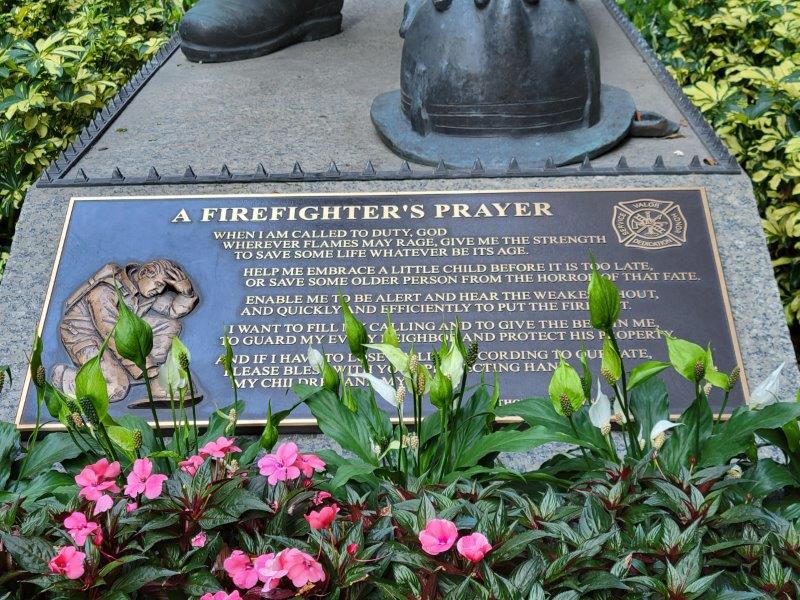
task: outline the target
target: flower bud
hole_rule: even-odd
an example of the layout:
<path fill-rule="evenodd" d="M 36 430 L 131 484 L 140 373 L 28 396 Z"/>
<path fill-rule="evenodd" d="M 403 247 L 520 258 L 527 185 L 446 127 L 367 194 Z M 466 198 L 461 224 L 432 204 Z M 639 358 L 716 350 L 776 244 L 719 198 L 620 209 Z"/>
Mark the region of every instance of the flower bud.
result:
<path fill-rule="evenodd" d="M 614 375 L 609 369 L 605 369 L 601 368 L 600 374 L 605 381 L 611 386 L 615 386 L 618 380 L 616 379 Z"/>
<path fill-rule="evenodd" d="M 79 403 L 82 411 L 86 418 L 92 426 L 96 427 L 99 426 L 99 420 L 98 415 L 90 397 L 84 396 L 79 399 Z"/>
<path fill-rule="evenodd" d="M 477 340 L 472 340 L 469 347 L 465 361 L 467 368 L 471 370 L 476 363 L 478 359 L 479 346 Z"/>
<path fill-rule="evenodd" d="M 646 441 L 642 438 L 640 437 L 638 440 L 639 447 L 642 452 L 645 449 L 646 445 Z"/>
<path fill-rule="evenodd" d="M 417 450 L 419 446 L 419 437 L 415 434 L 411 433 L 403 436 L 401 440 L 401 445 L 413 451 Z"/>
<path fill-rule="evenodd" d="M 367 349 L 364 345 L 369 343 L 369 340 L 366 328 L 353 314 L 349 306 L 340 292 L 339 299 L 344 319 L 344 328 L 351 354 L 362 362 L 366 360 Z"/>
<path fill-rule="evenodd" d="M 733 368 L 730 374 L 729 381 L 728 392 L 738 383 L 740 376 L 740 369 L 738 365 Z"/>
<path fill-rule="evenodd" d="M 452 383 L 448 377 L 444 375 L 439 367 L 436 367 L 434 377 L 431 383 L 429 394 L 431 403 L 440 410 L 445 410 L 452 405 L 453 395 L 453 390 Z"/>
<path fill-rule="evenodd" d="M 402 381 L 396 391 L 396 401 L 398 408 L 404 404 L 407 393 L 407 390 L 404 383 Z"/>
<path fill-rule="evenodd" d="M 610 435 L 612 428 L 610 423 L 606 423 L 608 424 L 604 424 L 601 428 L 601 434 L 605 437 L 609 435 Z"/>
<path fill-rule="evenodd" d="M 138 450 L 142 448 L 143 444 L 143 437 L 141 431 L 137 430 L 133 430 L 132 439 L 134 450 Z"/>
<path fill-rule="evenodd" d="M 662 432 L 658 434 L 651 440 L 653 448 L 657 451 L 662 448 L 666 440 L 666 434 Z"/>
<path fill-rule="evenodd" d="M 188 372 L 189 370 L 190 363 L 188 354 L 185 352 L 181 352 L 178 358 L 179 366 L 183 371 Z"/>
<path fill-rule="evenodd" d="M 573 407 L 568 395 L 565 393 L 559 397 L 560 406 L 563 416 L 569 418 L 573 415 L 574 411 Z"/>
<path fill-rule="evenodd" d="M 583 384 L 578 374 L 562 357 L 558 366 L 551 378 L 548 389 L 549 395 L 554 408 L 557 413 L 563 416 L 570 417 L 582 406 L 585 398 L 583 388 Z M 570 407 L 568 411 L 564 409 L 565 403 L 564 398 L 566 398 Z"/>
<path fill-rule="evenodd" d="M 324 388 L 336 394 L 338 393 L 340 384 L 340 377 L 338 371 L 325 360 L 322 373 L 323 385 Z"/>
<path fill-rule="evenodd" d="M 420 394 L 424 393 L 426 388 L 429 375 L 427 370 L 423 365 L 418 365 L 417 369 L 416 384 L 417 389 Z"/>
<path fill-rule="evenodd" d="M 588 296 L 590 317 L 593 327 L 605 331 L 610 331 L 618 319 L 621 305 L 619 292 L 615 284 L 607 277 L 599 273 L 597 266 L 593 263 L 591 276 L 588 288 Z"/>
<path fill-rule="evenodd" d="M 46 375 L 44 366 L 39 365 L 36 372 L 36 378 L 35 385 L 40 388 L 44 387 L 46 382 Z"/>
<path fill-rule="evenodd" d="M 738 464 L 734 464 L 727 472 L 727 476 L 733 479 L 740 479 L 743 474 L 742 468 Z"/>
<path fill-rule="evenodd" d="M 70 419 L 76 429 L 82 429 L 85 427 L 85 423 L 80 413 L 76 411 L 70 414 Z"/>
<path fill-rule="evenodd" d="M 397 334 L 395 328 L 391 319 L 391 314 L 387 312 L 387 324 L 384 330 L 382 338 L 382 343 L 399 349 L 399 342 Z"/>
<path fill-rule="evenodd" d="M 698 382 L 704 378 L 706 370 L 706 366 L 705 361 L 701 360 L 697 360 L 694 366 L 694 373 L 695 381 Z"/>
<path fill-rule="evenodd" d="M 711 393 L 713 388 L 712 384 L 708 383 L 703 387 L 703 391 L 706 397 L 708 397 Z"/>

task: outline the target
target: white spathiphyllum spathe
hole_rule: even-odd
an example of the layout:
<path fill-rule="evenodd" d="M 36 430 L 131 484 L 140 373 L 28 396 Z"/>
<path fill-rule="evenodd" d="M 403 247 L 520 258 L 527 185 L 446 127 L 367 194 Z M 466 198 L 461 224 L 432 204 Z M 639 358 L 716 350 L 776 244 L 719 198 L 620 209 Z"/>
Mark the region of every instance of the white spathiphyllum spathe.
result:
<path fill-rule="evenodd" d="M 652 446 L 657 450 L 661 448 L 666 440 L 666 431 L 675 427 L 682 425 L 682 423 L 676 423 L 666 420 L 659 420 L 653 427 L 650 433 L 650 441 Z"/>
<path fill-rule="evenodd" d="M 451 334 L 450 347 L 446 355 L 441 358 L 440 370 L 452 383 L 454 390 L 460 386 L 464 367 L 464 358 L 455 341 L 453 333 Z"/>
<path fill-rule="evenodd" d="M 396 371 L 406 377 L 410 377 L 409 364 L 409 356 L 398 348 L 390 345 L 380 343 L 382 344 L 365 344 L 364 346 L 382 353 Z"/>
<path fill-rule="evenodd" d="M 600 382 L 598 379 L 597 395 L 589 410 L 589 414 L 590 420 L 594 426 L 598 428 L 605 435 L 610 434 L 612 411 L 611 404 L 608 396 L 604 394 L 601 388 Z"/>
<path fill-rule="evenodd" d="M 378 394 L 384 401 L 397 408 L 397 392 L 393 386 L 387 381 L 384 379 L 376 377 L 368 373 L 362 372 L 353 373 L 353 377 L 368 381 L 377 395 Z"/>
<path fill-rule="evenodd" d="M 163 390 L 170 391 L 175 395 L 188 386 L 188 381 L 176 358 L 173 352 L 169 352 L 165 361 L 159 369 L 157 379 L 160 386 Z"/>
<path fill-rule="evenodd" d="M 319 351 L 309 345 L 307 355 L 307 361 L 317 373 L 322 374 L 324 369 L 325 359 L 323 354 Z"/>
<path fill-rule="evenodd" d="M 779 401 L 780 381 L 782 371 L 785 367 L 785 363 L 783 363 L 775 370 L 761 383 L 752 391 L 748 405 L 749 410 L 758 410 L 770 405 L 777 403 Z"/>

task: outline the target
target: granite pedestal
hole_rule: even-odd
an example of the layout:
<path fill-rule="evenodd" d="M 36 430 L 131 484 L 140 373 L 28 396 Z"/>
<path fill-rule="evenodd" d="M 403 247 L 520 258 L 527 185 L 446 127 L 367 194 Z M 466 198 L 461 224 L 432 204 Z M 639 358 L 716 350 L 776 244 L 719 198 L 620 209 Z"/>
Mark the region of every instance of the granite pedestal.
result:
<path fill-rule="evenodd" d="M 293 47 L 270 56 L 229 64 L 191 64 L 178 51 L 170 56 L 142 87 L 76 157 L 62 159 L 56 180 L 47 187 L 33 186 L 27 195 L 0 292 L 0 362 L 10 363 L 15 379 L 0 398 L 0 420 L 14 420 L 32 335 L 39 319 L 70 196 L 206 194 L 466 190 L 703 187 L 707 193 L 747 379 L 756 385 L 781 362 L 787 362 L 784 392 L 791 394 L 800 382 L 750 182 L 746 174 L 719 173 L 705 166 L 717 162 L 714 144 L 686 111 L 687 102 L 670 96 L 659 79 L 601 0 L 582 1 L 599 41 L 605 83 L 629 89 L 640 109 L 655 110 L 682 125 L 680 134 L 669 139 L 633 139 L 581 169 L 538 177 L 477 177 L 450 173 L 440 179 L 435 172 L 418 179 L 367 177 L 360 181 L 305 176 L 295 170 L 295 176 L 247 183 L 236 173 L 254 173 L 261 162 L 265 173 L 291 172 L 297 160 L 306 173 L 326 170 L 332 160 L 341 171 L 362 172 L 368 160 L 376 172 L 399 172 L 400 161 L 383 146 L 369 119 L 369 108 L 374 96 L 397 87 L 401 42 L 396 33 L 402 14 L 402 0 L 346 0 L 342 35 Z M 212 174 L 219 179 L 212 183 L 179 182 L 189 164 L 196 175 Z M 623 155 L 630 170 L 613 171 Z M 322 443 L 316 438 L 303 438 L 305 446 Z M 691 170 L 684 168 L 696 154 L 699 160 Z"/>

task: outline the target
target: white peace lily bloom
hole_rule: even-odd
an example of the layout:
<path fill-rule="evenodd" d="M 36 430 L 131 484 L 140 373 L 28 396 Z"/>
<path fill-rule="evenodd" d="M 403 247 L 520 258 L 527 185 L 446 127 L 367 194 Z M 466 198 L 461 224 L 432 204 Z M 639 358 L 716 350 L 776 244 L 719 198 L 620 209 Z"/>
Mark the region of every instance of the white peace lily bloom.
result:
<path fill-rule="evenodd" d="M 676 423 L 666 420 L 661 420 L 654 425 L 650 433 L 650 441 L 653 448 L 657 451 L 661 449 L 666 441 L 666 431 L 675 427 L 682 425 L 682 423 Z"/>
<path fill-rule="evenodd" d="M 188 384 L 188 380 L 184 377 L 180 367 L 172 352 L 169 352 L 165 361 L 159 369 L 157 379 L 161 388 L 168 392 L 171 388 L 174 395 L 178 395 L 179 390 L 185 388 Z"/>
<path fill-rule="evenodd" d="M 758 410 L 770 405 L 774 404 L 779 401 L 780 378 L 786 363 L 783 363 L 774 371 L 760 384 L 755 388 L 751 394 L 748 406 L 750 410 Z"/>
<path fill-rule="evenodd" d="M 658 436 L 675 427 L 682 425 L 682 423 L 676 423 L 666 420 L 661 420 L 656 423 L 653 427 L 650 434 L 650 438 L 651 442 Z"/>
<path fill-rule="evenodd" d="M 386 380 L 374 376 L 368 373 L 359 372 L 352 375 L 355 377 L 363 380 L 365 379 L 369 382 L 375 392 L 388 403 L 397 408 L 397 393 L 394 387 Z"/>
<path fill-rule="evenodd" d="M 603 393 L 599 381 L 598 382 L 597 395 L 589 410 L 589 414 L 590 420 L 594 426 L 601 430 L 605 435 L 610 429 L 612 413 L 611 406 L 608 396 Z"/>
<path fill-rule="evenodd" d="M 323 372 L 324 368 L 325 359 L 323 354 L 319 351 L 309 345 L 308 349 L 307 358 L 308 363 L 320 374 Z"/>
<path fill-rule="evenodd" d="M 464 358 L 454 340 L 451 334 L 451 344 L 448 352 L 441 360 L 440 368 L 443 374 L 449 378 L 455 390 L 460 385 L 464 367 Z"/>

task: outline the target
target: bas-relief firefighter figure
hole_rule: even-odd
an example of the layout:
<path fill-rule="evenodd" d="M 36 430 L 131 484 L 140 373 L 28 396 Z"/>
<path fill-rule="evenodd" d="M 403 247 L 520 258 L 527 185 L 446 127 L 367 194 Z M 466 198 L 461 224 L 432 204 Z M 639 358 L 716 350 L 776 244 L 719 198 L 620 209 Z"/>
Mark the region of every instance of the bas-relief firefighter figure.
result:
<path fill-rule="evenodd" d="M 167 392 L 159 386 L 157 378 L 158 369 L 167 358 L 173 338 L 181 333 L 182 325 L 180 319 L 192 312 L 199 300 L 191 280 L 179 265 L 170 260 L 160 259 L 139 264 L 133 263 L 123 267 L 110 262 L 101 268 L 67 298 L 59 330 L 60 338 L 74 365 L 55 365 L 52 376 L 53 384 L 66 393 L 74 396 L 75 380 L 78 369 L 97 354 L 105 339 L 110 339 L 101 361 L 101 368 L 107 383 L 110 402 L 118 402 L 128 397 L 132 387 L 144 383 L 142 371 L 134 364 L 117 354 L 112 333 L 118 316 L 117 301 L 117 288 L 130 309 L 151 325 L 153 332 L 153 349 L 148 360 L 148 372 L 153 388 L 154 400 L 164 406 L 168 401 Z M 140 386 L 141 397 L 132 398 L 131 408 L 144 407 L 145 390 Z M 195 403 L 201 399 L 199 395 L 186 401 Z"/>

